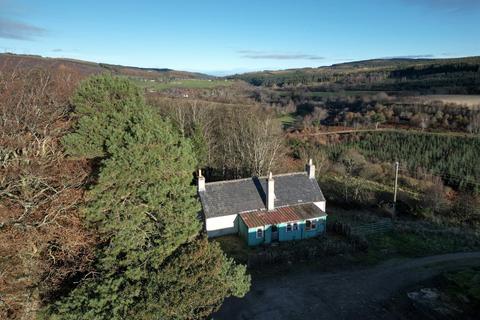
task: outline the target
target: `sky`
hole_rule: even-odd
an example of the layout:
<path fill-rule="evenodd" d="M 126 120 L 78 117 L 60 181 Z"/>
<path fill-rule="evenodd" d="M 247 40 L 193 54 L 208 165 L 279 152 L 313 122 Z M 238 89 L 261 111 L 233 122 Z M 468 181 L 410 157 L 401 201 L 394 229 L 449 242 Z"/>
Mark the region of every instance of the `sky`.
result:
<path fill-rule="evenodd" d="M 196 0 L 158 1 L 61 0 L 0 0 L 0 51 L 54 57 L 61 57 L 142 67 L 169 68 L 221 75 L 249 71 L 323 66 L 349 61 L 391 57 L 440 58 L 480 55 L 480 0 L 284 0 Z"/>

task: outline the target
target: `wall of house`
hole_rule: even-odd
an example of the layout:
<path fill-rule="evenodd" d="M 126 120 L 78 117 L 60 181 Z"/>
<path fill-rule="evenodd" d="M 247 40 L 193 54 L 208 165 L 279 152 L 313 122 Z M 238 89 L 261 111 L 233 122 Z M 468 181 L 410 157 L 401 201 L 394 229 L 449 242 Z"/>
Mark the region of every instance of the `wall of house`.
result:
<path fill-rule="evenodd" d="M 321 217 L 314 219 L 310 219 L 312 220 L 316 220 L 316 229 L 306 230 L 305 225 L 306 225 L 304 220 L 303 227 L 302 225 L 304 231 L 303 236 L 304 239 L 315 237 L 325 233 L 326 229 L 326 218 L 328 217 L 324 216 L 326 217 Z"/>
<path fill-rule="evenodd" d="M 324 212 L 326 212 L 326 201 L 321 201 L 317 202 L 314 202 L 314 206 L 315 205 L 319 208 Z"/>
<path fill-rule="evenodd" d="M 239 219 L 239 234 L 242 238 L 246 240 L 247 244 L 250 246 L 254 246 L 262 244 L 266 244 L 271 243 L 271 227 L 270 225 L 253 228 L 248 228 L 245 224 L 242 219 Z M 259 228 L 262 229 L 263 233 L 261 238 L 257 238 L 257 231 Z"/>
<path fill-rule="evenodd" d="M 283 223 L 276 225 L 278 226 L 279 234 L 279 241 L 286 241 L 301 240 L 303 235 L 302 223 L 305 223 L 302 221 L 297 221 L 298 228 L 297 230 L 293 230 L 293 222 L 291 223 L 292 227 L 291 231 L 287 231 L 287 223 Z"/>
<path fill-rule="evenodd" d="M 249 237 L 249 230 L 247 226 L 246 226 L 244 222 L 240 217 L 238 223 L 239 232 L 239 236 L 243 239 L 248 243 Z"/>
<path fill-rule="evenodd" d="M 271 225 L 267 225 L 266 227 L 265 225 L 264 236 L 264 243 L 268 244 L 271 243 L 272 235 L 272 230 Z"/>
<path fill-rule="evenodd" d="M 293 222 L 291 231 L 287 231 L 287 223 L 278 224 L 279 241 L 292 241 L 310 238 L 318 236 L 324 233 L 326 229 L 326 217 L 319 217 L 311 220 L 316 220 L 316 229 L 306 230 L 306 220 L 297 221 L 298 226 L 298 230 L 293 230 Z M 255 246 L 261 244 L 266 244 L 271 243 L 271 225 L 255 228 L 248 228 L 240 218 L 239 226 L 240 224 L 240 233 L 247 242 L 249 246 Z M 263 229 L 263 234 L 262 238 L 257 238 L 257 229 L 259 228 Z"/>
<path fill-rule="evenodd" d="M 261 244 L 265 242 L 265 235 L 263 232 L 263 236 L 261 238 L 257 238 L 257 230 L 259 229 L 263 229 L 261 230 L 265 231 L 265 228 L 262 226 L 258 227 L 249 229 L 248 236 L 248 245 L 251 246 L 255 246 Z"/>
<path fill-rule="evenodd" d="M 239 219 L 237 214 L 233 214 L 235 215 L 230 215 L 226 216 L 210 218 L 206 219 L 205 223 L 205 227 L 207 232 L 208 237 L 216 237 L 224 235 L 233 234 L 238 234 L 238 223 Z"/>

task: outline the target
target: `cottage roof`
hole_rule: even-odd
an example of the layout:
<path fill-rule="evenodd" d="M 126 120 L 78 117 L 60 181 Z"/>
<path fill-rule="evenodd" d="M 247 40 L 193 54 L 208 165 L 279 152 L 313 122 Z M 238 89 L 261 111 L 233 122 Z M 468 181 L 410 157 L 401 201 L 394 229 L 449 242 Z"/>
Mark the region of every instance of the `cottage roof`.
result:
<path fill-rule="evenodd" d="M 216 182 L 206 183 L 205 187 L 205 191 L 200 191 L 199 194 L 201 200 L 204 213 L 206 218 L 210 218 L 242 213 L 242 212 L 266 209 L 266 198 L 267 184 L 266 177 L 253 177 L 253 178 Z M 275 207 L 282 207 L 315 202 L 321 201 L 325 200 L 321 190 L 316 180 L 309 178 L 306 172 L 300 172 L 298 173 L 282 174 L 273 176 L 275 183 Z"/>
<path fill-rule="evenodd" d="M 326 216 L 326 213 L 312 203 L 305 204 L 283 207 L 277 208 L 271 211 L 261 210 L 250 212 L 241 213 L 240 216 L 249 229 L 250 228 L 261 226 L 278 224 L 281 223 L 292 222 Z"/>

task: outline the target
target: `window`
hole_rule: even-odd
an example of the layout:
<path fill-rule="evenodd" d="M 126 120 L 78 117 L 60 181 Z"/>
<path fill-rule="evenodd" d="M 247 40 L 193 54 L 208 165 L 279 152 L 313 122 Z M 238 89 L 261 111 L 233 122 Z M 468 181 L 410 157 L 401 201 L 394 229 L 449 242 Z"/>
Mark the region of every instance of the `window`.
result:
<path fill-rule="evenodd" d="M 293 225 L 293 231 L 297 231 L 298 229 L 298 225 L 299 224 L 295 223 Z"/>
<path fill-rule="evenodd" d="M 292 224 L 290 223 L 288 223 L 286 227 L 286 232 L 291 232 L 292 230 Z"/>
<path fill-rule="evenodd" d="M 263 238 L 263 230 L 260 228 L 258 228 L 256 233 L 256 237 L 259 238 Z"/>
<path fill-rule="evenodd" d="M 306 231 L 311 230 L 312 222 L 310 220 L 306 220 L 305 229 L 308 230 Z"/>
<path fill-rule="evenodd" d="M 312 230 L 316 229 L 316 225 L 317 221 L 315 220 L 306 220 L 306 224 L 305 228 L 308 232 L 308 230 Z"/>

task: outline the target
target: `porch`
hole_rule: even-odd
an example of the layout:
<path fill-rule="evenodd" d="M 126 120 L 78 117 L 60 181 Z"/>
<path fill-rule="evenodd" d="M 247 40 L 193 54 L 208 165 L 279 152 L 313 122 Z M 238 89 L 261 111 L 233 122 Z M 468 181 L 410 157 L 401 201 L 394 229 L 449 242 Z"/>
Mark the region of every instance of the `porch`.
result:
<path fill-rule="evenodd" d="M 279 208 L 271 211 L 261 210 L 262 211 L 247 212 L 240 214 L 239 225 L 239 234 L 246 241 L 249 246 L 254 246 L 262 244 L 267 244 L 278 241 L 293 241 L 315 237 L 325 232 L 327 214 L 314 204 L 303 204 L 299 205 Z"/>

